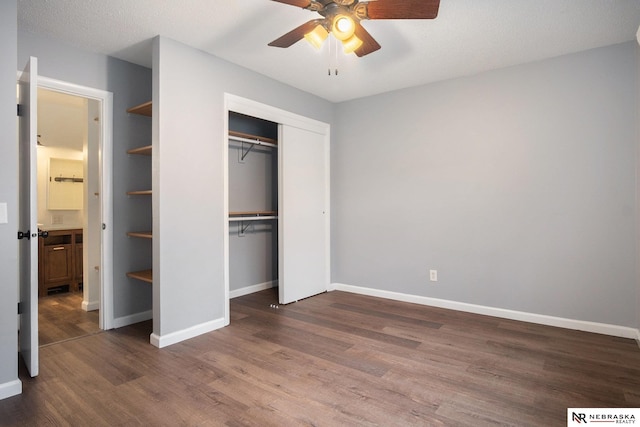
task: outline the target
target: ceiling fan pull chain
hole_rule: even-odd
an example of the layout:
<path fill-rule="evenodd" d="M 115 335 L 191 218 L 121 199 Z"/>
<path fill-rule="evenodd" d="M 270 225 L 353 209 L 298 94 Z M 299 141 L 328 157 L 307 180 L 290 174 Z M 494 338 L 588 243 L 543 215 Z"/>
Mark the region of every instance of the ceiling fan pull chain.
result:
<path fill-rule="evenodd" d="M 337 76 L 338 74 L 338 53 L 337 40 L 333 39 L 330 39 L 328 45 L 329 45 L 328 52 L 328 75 L 331 76 L 332 72 L 332 67 L 334 70 L 334 75 Z M 335 57 L 332 53 L 332 48 L 335 53 Z M 333 43 L 333 48 L 332 46 Z"/>
<path fill-rule="evenodd" d="M 334 42 L 335 62 L 335 68 L 334 73 L 336 77 L 338 74 L 338 60 L 339 62 L 338 55 L 338 40 L 334 38 Z"/>
<path fill-rule="evenodd" d="M 328 55 L 327 59 L 328 67 L 328 75 L 331 76 L 331 39 L 329 39 L 328 46 Z"/>
<path fill-rule="evenodd" d="M 337 40 L 331 38 L 328 43 L 328 75 L 331 76 L 332 74 L 332 68 L 333 70 L 333 75 L 337 76 L 339 72 L 339 62 L 338 51 Z M 333 51 L 336 54 L 332 54 Z"/>

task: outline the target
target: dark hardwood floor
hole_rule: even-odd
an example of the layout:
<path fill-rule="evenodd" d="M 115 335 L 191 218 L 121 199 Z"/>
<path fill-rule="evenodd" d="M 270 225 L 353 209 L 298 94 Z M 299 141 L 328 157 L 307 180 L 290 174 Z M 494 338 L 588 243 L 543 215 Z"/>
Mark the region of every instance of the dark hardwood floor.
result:
<path fill-rule="evenodd" d="M 0 425 L 39 425 L 270 426 L 311 425 L 315 426 L 500 425 L 529 426 L 566 426 L 566 407 L 640 407 L 640 350 L 635 341 L 386 300 L 340 292 L 327 293 L 279 308 L 271 307 L 277 297 L 272 289 L 232 300 L 232 325 L 161 350 L 149 345 L 150 321 L 41 348 L 41 376 L 30 380 L 22 369 L 23 394 L 0 401 Z"/>
<path fill-rule="evenodd" d="M 81 309 L 83 297 L 81 292 L 66 292 L 47 296 L 39 298 L 38 303 L 39 343 L 43 346 L 99 332 L 99 314 L 97 310 L 87 312 Z"/>

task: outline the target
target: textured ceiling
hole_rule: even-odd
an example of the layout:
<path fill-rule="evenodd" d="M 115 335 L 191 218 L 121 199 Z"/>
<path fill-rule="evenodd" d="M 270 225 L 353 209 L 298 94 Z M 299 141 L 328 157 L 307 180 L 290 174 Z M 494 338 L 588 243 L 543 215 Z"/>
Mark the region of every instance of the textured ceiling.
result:
<path fill-rule="evenodd" d="M 362 58 L 345 54 L 330 55 L 328 41 L 319 52 L 302 40 L 288 49 L 268 47 L 267 43 L 318 15 L 312 12 L 269 0 L 18 0 L 19 25 L 21 29 L 42 34 L 81 48 L 106 54 L 145 66 L 151 67 L 151 39 L 159 34 L 179 41 L 331 101 L 338 102 L 411 86 L 452 78 L 589 49 L 633 40 L 640 24 L 640 0 L 441 0 L 439 16 L 434 20 L 364 21 L 364 25 L 382 46 L 381 50 Z M 340 70 L 338 76 L 328 74 L 328 68 Z"/>

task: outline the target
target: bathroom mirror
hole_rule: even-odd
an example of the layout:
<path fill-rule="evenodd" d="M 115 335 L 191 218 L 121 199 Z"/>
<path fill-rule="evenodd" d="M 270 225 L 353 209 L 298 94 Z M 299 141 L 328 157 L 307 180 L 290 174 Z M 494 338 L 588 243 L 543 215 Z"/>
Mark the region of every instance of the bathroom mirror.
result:
<path fill-rule="evenodd" d="M 83 207 L 83 189 L 84 185 L 83 170 L 83 162 L 80 160 L 76 160 L 56 158 L 49 158 L 49 165 L 47 208 L 50 210 L 81 210 Z"/>

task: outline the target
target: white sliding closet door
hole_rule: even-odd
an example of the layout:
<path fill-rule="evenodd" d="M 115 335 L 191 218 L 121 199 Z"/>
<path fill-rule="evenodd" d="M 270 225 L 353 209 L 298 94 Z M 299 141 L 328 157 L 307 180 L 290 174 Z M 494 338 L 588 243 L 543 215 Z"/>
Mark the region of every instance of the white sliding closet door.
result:
<path fill-rule="evenodd" d="M 285 304 L 315 295 L 326 291 L 329 283 L 327 246 L 328 236 L 327 211 L 328 207 L 327 180 L 328 174 L 326 169 L 328 152 L 324 135 L 287 125 L 280 125 L 278 144 L 279 155 L 278 200 L 278 226 L 279 270 L 278 274 L 279 302 Z"/>

